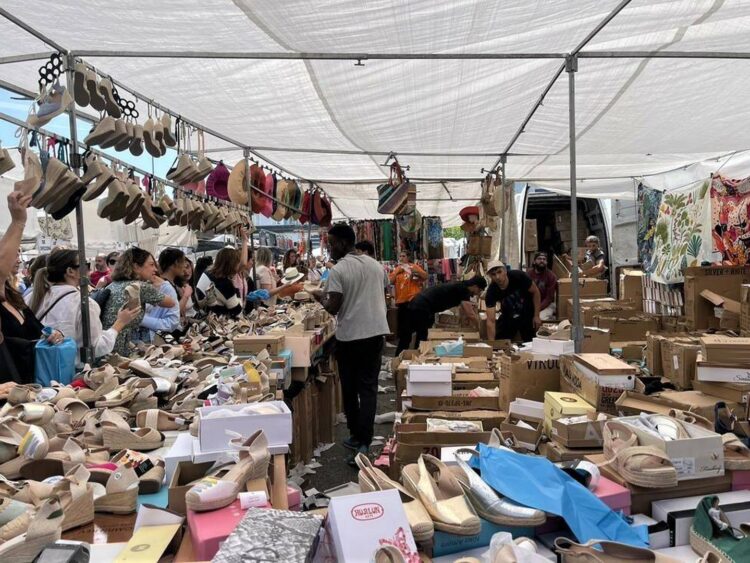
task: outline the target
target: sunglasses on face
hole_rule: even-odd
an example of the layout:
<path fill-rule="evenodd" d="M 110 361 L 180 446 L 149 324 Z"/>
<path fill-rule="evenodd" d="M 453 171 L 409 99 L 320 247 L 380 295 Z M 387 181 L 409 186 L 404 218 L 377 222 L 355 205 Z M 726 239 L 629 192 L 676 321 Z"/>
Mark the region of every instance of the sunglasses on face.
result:
<path fill-rule="evenodd" d="M 109 260 L 107 263 L 110 265 L 114 265 L 116 264 L 116 260 Z"/>

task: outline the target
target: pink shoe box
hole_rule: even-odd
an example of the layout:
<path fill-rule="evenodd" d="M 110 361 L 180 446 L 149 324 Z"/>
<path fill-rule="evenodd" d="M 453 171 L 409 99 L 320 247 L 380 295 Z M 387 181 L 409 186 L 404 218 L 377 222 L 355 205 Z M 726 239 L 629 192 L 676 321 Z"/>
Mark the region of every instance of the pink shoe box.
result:
<path fill-rule="evenodd" d="M 731 470 L 733 471 L 728 471 L 731 475 L 731 491 L 750 490 L 750 470 Z"/>
<path fill-rule="evenodd" d="M 300 490 L 289 485 L 287 485 L 288 506 L 290 507 L 297 506 L 301 505 L 302 501 L 301 494 Z"/>
<path fill-rule="evenodd" d="M 602 476 L 594 493 L 594 494 L 610 508 L 614 511 L 623 513 L 630 516 L 631 504 L 631 495 L 630 490 Z"/>
<path fill-rule="evenodd" d="M 187 519 L 194 552 L 196 559 L 200 561 L 209 561 L 216 555 L 222 542 L 233 532 L 247 512 L 240 507 L 240 501 L 236 500 L 230 505 L 221 509 L 203 512 L 195 512 L 187 509 Z M 271 508 L 271 504 L 267 504 L 265 508 Z"/>
<path fill-rule="evenodd" d="M 390 459 L 388 453 L 382 453 L 373 463 L 374 466 L 388 474 L 390 466 Z"/>

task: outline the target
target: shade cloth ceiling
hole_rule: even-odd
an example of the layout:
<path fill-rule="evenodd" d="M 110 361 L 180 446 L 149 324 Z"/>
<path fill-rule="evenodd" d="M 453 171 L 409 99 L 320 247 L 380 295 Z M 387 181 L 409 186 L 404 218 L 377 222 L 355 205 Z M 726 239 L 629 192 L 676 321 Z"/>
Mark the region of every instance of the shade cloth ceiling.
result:
<path fill-rule="evenodd" d="M 125 0 L 115 3 L 105 0 L 0 0 L 0 7 L 72 52 L 98 51 L 101 56 L 83 55 L 85 61 L 170 109 L 247 146 L 295 176 L 317 182 L 333 196 L 340 216 L 376 216 L 375 185 L 387 177 L 385 154 L 395 151 L 413 179 L 421 179 L 418 204 L 423 214 L 451 217 L 472 198 L 477 199 L 480 170 L 494 165 L 563 63 L 559 58 L 507 59 L 365 59 L 360 67 L 352 60 L 249 59 L 211 57 L 213 53 L 266 53 L 277 56 L 299 53 L 416 55 L 570 53 L 620 4 L 622 0 L 457 0 L 452 2 L 380 0 L 313 0 Z M 750 147 L 750 108 L 745 102 L 750 60 L 723 59 L 581 58 L 576 76 L 577 142 L 579 187 L 595 194 L 632 194 L 632 178 L 657 174 Z M 750 3 L 740 0 L 632 0 L 583 47 L 581 55 L 605 51 L 705 52 L 750 53 Z M 563 71 L 508 152 L 507 177 L 563 189 L 568 177 L 568 81 Z M 50 46 L 0 16 L 0 58 L 50 51 Z M 39 60 L 0 64 L 0 82 L 35 91 Z M 207 138 L 213 157 L 235 162 L 242 154 L 223 139 Z M 204 54 L 205 58 L 153 58 L 154 52 Z M 102 56 L 127 51 L 128 57 Z"/>

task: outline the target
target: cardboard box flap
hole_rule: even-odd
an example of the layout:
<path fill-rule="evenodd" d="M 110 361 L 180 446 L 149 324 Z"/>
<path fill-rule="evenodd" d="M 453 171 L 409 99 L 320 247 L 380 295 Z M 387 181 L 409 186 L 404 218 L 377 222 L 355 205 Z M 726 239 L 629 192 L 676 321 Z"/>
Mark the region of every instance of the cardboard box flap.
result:
<path fill-rule="evenodd" d="M 600 375 L 636 375 L 638 370 L 634 367 L 608 354 L 576 354 L 575 359 L 583 365 Z"/>
<path fill-rule="evenodd" d="M 708 289 L 705 289 L 700 292 L 700 296 L 707 300 L 717 307 L 721 307 L 730 312 L 739 315 L 741 310 L 740 302 L 721 295 Z"/>

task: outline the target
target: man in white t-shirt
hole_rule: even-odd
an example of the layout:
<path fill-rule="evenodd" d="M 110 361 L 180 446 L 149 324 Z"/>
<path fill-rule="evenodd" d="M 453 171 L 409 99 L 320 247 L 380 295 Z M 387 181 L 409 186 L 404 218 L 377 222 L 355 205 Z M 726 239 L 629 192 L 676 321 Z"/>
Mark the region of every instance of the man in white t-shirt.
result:
<path fill-rule="evenodd" d="M 356 453 L 367 454 L 373 437 L 373 428 L 377 405 L 378 381 L 384 343 L 384 335 L 389 333 L 383 287 L 383 268 L 377 261 L 366 255 L 360 255 L 355 252 L 355 235 L 352 227 L 339 223 L 330 228 L 328 232 L 329 245 L 332 258 L 337 261 L 330 271 L 324 296 L 322 290 L 314 293 L 329 313 L 337 316 L 336 355 L 341 383 L 344 407 L 350 435 L 343 445 L 355 452 L 348 461 L 353 466 Z"/>

